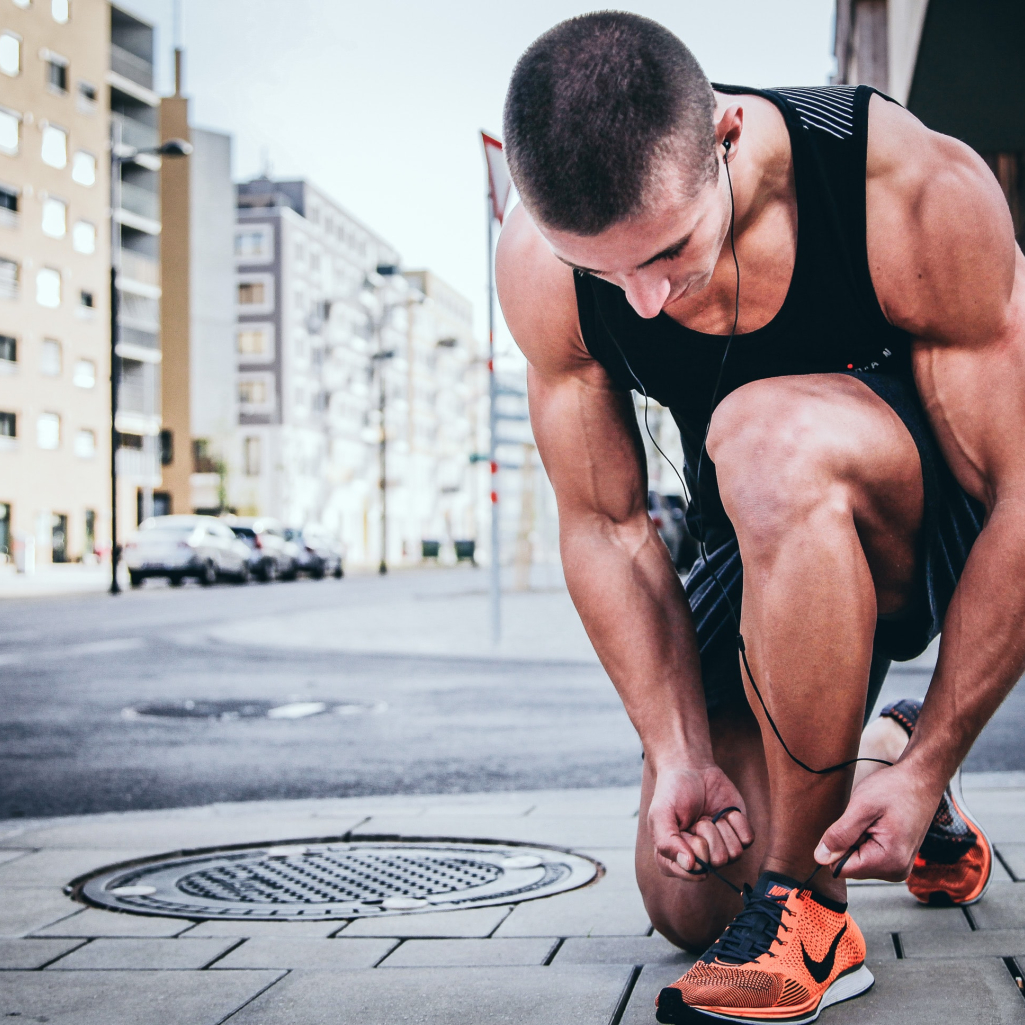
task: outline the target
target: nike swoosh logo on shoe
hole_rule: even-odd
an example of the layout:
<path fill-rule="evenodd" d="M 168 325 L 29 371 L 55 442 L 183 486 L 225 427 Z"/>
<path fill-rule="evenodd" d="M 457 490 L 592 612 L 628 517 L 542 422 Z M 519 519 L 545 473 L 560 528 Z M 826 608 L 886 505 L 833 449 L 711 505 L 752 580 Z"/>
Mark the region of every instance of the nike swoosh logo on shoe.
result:
<path fill-rule="evenodd" d="M 816 983 L 821 984 L 827 980 L 833 969 L 837 950 L 840 941 L 847 929 L 846 921 L 834 938 L 825 957 L 820 961 L 816 961 L 809 956 L 802 941 L 801 946 L 804 963 L 809 973 Z"/>

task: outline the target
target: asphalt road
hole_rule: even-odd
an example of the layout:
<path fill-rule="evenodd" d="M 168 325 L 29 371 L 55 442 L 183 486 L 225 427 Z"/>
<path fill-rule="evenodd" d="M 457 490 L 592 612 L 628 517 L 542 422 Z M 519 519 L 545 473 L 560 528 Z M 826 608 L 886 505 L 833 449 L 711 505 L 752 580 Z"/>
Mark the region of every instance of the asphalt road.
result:
<path fill-rule="evenodd" d="M 432 595 L 484 587 L 483 573 L 435 571 L 239 587 L 150 587 L 113 598 L 103 594 L 0 600 L 0 818 L 198 805 L 215 801 L 622 785 L 638 781 L 640 746 L 611 686 L 597 665 L 356 654 L 249 647 L 212 641 L 205 634 L 212 625 L 260 616 L 328 609 L 347 610 L 373 602 L 387 615 L 388 602 L 426 588 Z M 264 702 L 264 707 L 322 701 L 328 711 L 302 718 L 191 719 L 125 715 L 125 708 L 186 701 Z M 1025 694 L 1018 689 L 987 728 L 965 767 L 971 770 L 1025 769 L 1022 729 L 1025 718 Z M 924 694 L 928 676 L 907 672 L 890 676 L 886 693 Z"/>

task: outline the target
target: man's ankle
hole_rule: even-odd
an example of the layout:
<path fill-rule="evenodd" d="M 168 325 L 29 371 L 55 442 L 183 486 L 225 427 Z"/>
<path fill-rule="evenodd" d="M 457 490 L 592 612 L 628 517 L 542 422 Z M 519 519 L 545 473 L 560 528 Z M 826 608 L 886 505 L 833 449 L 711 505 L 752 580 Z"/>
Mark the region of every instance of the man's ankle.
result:
<path fill-rule="evenodd" d="M 816 893 L 842 903 L 847 901 L 847 886 L 845 879 L 834 879 L 828 866 L 821 866 L 812 874 L 815 867 L 814 859 L 793 859 L 782 857 L 766 856 L 761 870 L 784 875 L 799 882 Z"/>

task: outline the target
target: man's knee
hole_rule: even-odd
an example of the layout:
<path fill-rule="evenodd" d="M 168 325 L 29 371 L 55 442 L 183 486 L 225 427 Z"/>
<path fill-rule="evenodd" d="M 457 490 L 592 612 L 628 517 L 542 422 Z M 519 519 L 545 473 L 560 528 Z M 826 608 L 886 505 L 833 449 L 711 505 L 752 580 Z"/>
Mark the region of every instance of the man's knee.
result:
<path fill-rule="evenodd" d="M 784 534 L 819 514 L 828 519 L 851 514 L 850 494 L 842 473 L 850 442 L 841 437 L 835 425 L 822 418 L 822 400 L 788 379 L 771 379 L 747 384 L 726 397 L 716 409 L 709 429 L 708 452 L 715 464 L 720 493 L 728 515 L 741 538 L 753 542 L 756 549 L 772 550 Z"/>

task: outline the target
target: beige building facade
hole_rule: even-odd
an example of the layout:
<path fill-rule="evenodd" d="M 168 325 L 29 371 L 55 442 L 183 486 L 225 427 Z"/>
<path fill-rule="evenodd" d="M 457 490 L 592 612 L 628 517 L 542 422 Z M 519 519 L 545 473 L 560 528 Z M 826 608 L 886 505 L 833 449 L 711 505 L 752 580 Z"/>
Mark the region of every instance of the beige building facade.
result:
<path fill-rule="evenodd" d="M 109 185 L 106 87 L 111 8 L 102 0 L 77 0 L 70 6 L 63 0 L 1 0 L 0 5 L 0 554 L 14 556 L 15 540 L 33 550 L 37 562 L 61 562 L 86 557 L 109 544 L 109 328 L 110 256 L 108 222 Z"/>

